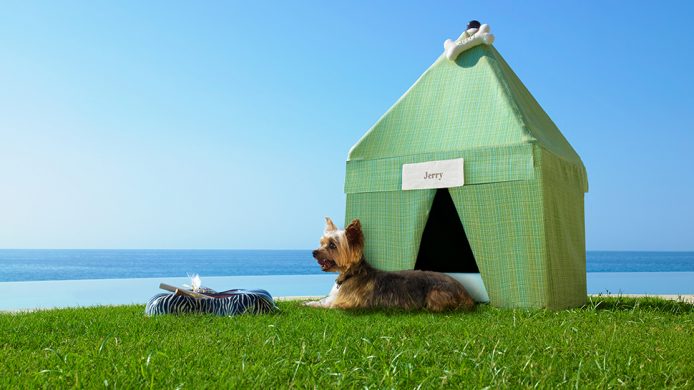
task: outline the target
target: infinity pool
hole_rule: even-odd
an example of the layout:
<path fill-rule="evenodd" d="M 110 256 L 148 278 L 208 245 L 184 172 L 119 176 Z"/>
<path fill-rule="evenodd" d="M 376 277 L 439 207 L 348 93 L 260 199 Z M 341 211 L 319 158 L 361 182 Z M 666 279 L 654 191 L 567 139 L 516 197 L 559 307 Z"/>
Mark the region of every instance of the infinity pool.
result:
<path fill-rule="evenodd" d="M 140 278 L 136 279 L 114 279 L 59 281 L 0 282 L 0 311 L 26 310 L 44 308 L 93 306 L 99 305 L 144 304 L 152 296 L 163 291 L 158 288 L 160 283 L 181 286 L 191 281 L 187 278 Z M 687 295 L 694 294 L 694 272 L 596 272 L 587 274 L 588 293 L 593 294 L 605 293 L 618 294 L 652 294 Z M 264 289 L 276 297 L 301 296 L 317 296 L 326 295 L 334 282 L 335 274 L 318 275 L 241 276 L 217 277 L 203 277 L 203 285 L 220 291 L 233 288 Z M 470 287 L 476 290 L 472 296 L 486 297 L 482 284 L 478 284 Z"/>

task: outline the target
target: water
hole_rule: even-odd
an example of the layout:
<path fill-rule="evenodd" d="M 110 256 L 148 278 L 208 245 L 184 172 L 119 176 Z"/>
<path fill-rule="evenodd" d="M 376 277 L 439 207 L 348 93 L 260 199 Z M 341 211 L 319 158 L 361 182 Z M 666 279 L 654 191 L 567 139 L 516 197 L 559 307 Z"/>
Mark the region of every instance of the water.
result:
<path fill-rule="evenodd" d="M 694 252 L 624 252 L 602 251 L 587 251 L 587 272 L 690 272 L 694 271 Z"/>
<path fill-rule="evenodd" d="M 321 270 L 313 259 L 310 250 L 0 250 L 0 282 L 15 281 L 106 279 L 169 277 L 179 277 L 196 273 L 202 276 L 280 275 L 298 275 L 321 274 Z"/>
<path fill-rule="evenodd" d="M 264 288 L 276 296 L 320 296 L 328 293 L 336 275 L 321 272 L 308 250 L 25 250 L 0 250 L 0 289 L 6 293 L 0 295 L 0 311 L 42 308 L 144 303 L 152 296 L 161 292 L 158 287 L 161 282 L 179 286 L 190 282 L 185 274 L 200 273 L 205 286 L 221 290 L 235 288 Z M 694 294 L 694 252 L 587 252 L 587 285 L 589 293 L 682 294 Z"/>
<path fill-rule="evenodd" d="M 169 277 L 180 277 L 195 273 L 204 276 L 287 275 L 316 275 L 322 273 L 311 256 L 310 250 L 0 250 L 0 282 L 58 280 L 111 279 Z M 587 256 L 587 272 L 694 272 L 694 252 L 626 252 L 588 251 Z"/>

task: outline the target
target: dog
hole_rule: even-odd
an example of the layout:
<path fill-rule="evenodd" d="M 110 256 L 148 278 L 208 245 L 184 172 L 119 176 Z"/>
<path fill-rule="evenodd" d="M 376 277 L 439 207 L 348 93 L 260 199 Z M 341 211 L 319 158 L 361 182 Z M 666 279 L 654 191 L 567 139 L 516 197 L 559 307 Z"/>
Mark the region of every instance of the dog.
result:
<path fill-rule="evenodd" d="M 474 301 L 462 285 L 450 276 L 437 272 L 414 270 L 390 272 L 378 270 L 368 264 L 363 255 L 364 239 L 360 221 L 356 218 L 343 230 L 339 230 L 330 218 L 326 218 L 325 234 L 320 238 L 320 247 L 312 252 L 323 272 L 339 272 L 335 285 L 329 295 L 322 300 L 306 302 L 307 306 L 346 309 L 376 309 L 395 308 L 407 310 L 419 310 L 423 309 L 434 312 L 454 310 L 470 310 L 474 308 Z"/>

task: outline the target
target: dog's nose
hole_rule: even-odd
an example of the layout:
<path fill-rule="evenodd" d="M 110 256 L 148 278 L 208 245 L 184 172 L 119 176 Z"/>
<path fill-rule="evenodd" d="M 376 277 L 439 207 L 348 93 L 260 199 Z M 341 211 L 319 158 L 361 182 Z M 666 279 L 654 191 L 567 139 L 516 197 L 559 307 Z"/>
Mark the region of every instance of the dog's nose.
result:
<path fill-rule="evenodd" d="M 318 254 L 318 250 L 313 250 L 312 253 L 313 257 L 316 257 Z"/>

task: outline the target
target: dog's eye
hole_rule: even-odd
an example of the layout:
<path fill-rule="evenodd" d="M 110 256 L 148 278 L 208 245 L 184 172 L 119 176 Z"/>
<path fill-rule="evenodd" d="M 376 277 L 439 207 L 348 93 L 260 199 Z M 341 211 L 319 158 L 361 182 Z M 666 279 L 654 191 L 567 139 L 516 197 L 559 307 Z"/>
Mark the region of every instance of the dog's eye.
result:
<path fill-rule="evenodd" d="M 336 249 L 336 247 L 335 243 L 331 242 L 328 247 L 331 249 Z"/>

